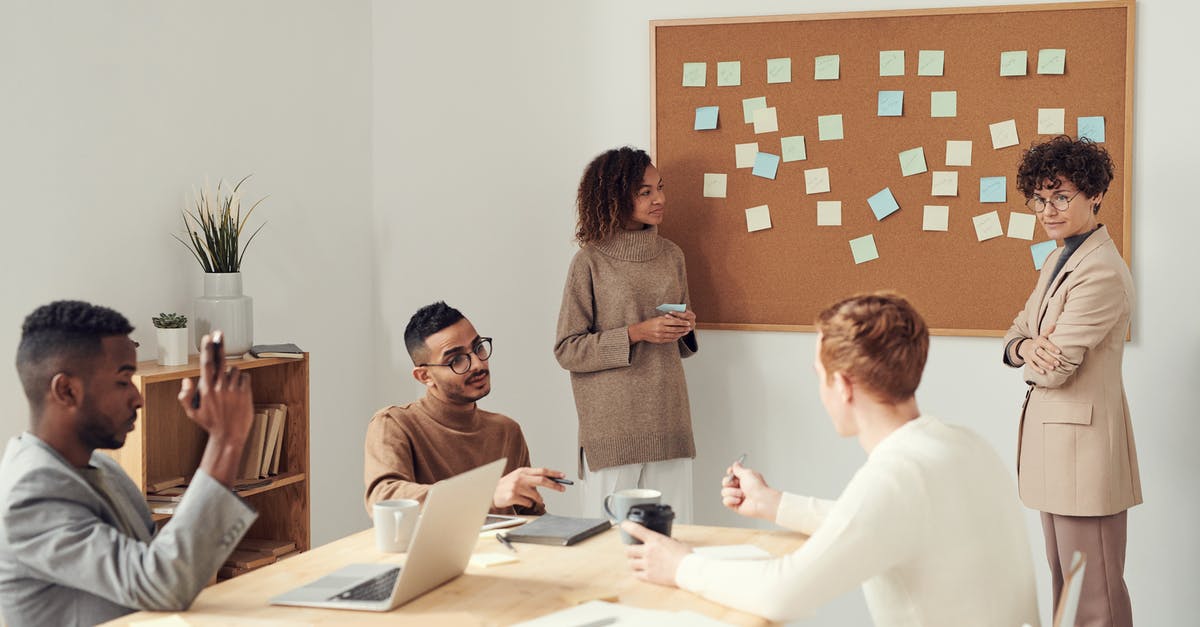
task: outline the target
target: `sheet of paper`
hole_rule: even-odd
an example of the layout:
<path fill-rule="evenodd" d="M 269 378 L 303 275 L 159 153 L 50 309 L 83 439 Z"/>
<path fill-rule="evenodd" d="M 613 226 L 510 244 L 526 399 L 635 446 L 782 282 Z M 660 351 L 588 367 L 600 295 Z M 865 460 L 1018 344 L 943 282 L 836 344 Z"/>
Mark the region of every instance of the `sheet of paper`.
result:
<path fill-rule="evenodd" d="M 823 55 L 815 57 L 814 70 L 814 80 L 837 80 L 840 76 L 840 55 Z"/>
<path fill-rule="evenodd" d="M 932 176 L 931 196 L 958 196 L 958 171 L 933 171 Z"/>
<path fill-rule="evenodd" d="M 1036 219 L 1033 214 L 1017 212 L 1015 211 L 1010 213 L 1010 217 L 1008 226 L 1007 237 L 1011 238 L 1027 240 L 1032 240 L 1036 223 Z"/>
<path fill-rule="evenodd" d="M 780 160 L 780 156 L 771 154 L 759 152 L 757 153 L 754 166 L 752 170 L 752 174 L 760 177 L 775 180 Z"/>
<path fill-rule="evenodd" d="M 752 142 L 754 143 L 735 144 L 735 168 L 751 168 L 755 166 L 758 150 L 758 142 Z"/>
<path fill-rule="evenodd" d="M 788 162 L 806 160 L 806 154 L 805 137 L 801 135 L 799 136 L 789 136 L 781 138 L 782 158 L 783 162 Z"/>
<path fill-rule="evenodd" d="M 823 141 L 834 140 L 841 140 L 844 138 L 842 116 L 841 114 L 826 115 L 818 116 L 818 122 L 819 140 Z"/>
<path fill-rule="evenodd" d="M 806 194 L 824 193 L 830 191 L 830 180 L 829 171 L 827 167 L 810 169 L 804 171 L 806 187 Z"/>
<path fill-rule="evenodd" d="M 978 241 L 982 242 L 986 240 L 1001 236 L 1003 233 L 998 211 L 989 212 L 972 217 Z"/>
<path fill-rule="evenodd" d="M 754 113 L 759 110 L 767 107 L 766 100 L 766 96 L 743 99 L 743 106 L 744 122 L 748 124 L 753 123 L 754 117 Z"/>
<path fill-rule="evenodd" d="M 741 65 L 740 61 L 726 61 L 717 63 L 717 86 L 739 86 L 741 83 L 740 79 L 741 73 Z"/>
<path fill-rule="evenodd" d="M 771 553 L 757 546 L 749 544 L 734 545 L 697 546 L 692 549 L 696 553 L 713 559 L 732 560 L 751 560 L 768 559 L 772 557 Z"/>
<path fill-rule="evenodd" d="M 1007 177 L 981 177 L 980 182 L 980 190 L 979 199 L 981 203 L 1002 203 L 1006 202 Z"/>
<path fill-rule="evenodd" d="M 904 51 L 902 50 L 879 51 L 879 76 L 903 76 L 905 71 L 904 64 L 905 66 Z"/>
<path fill-rule="evenodd" d="M 778 126 L 777 111 L 775 106 L 756 110 L 753 117 L 754 131 L 757 134 L 774 132 L 778 132 Z"/>
<path fill-rule="evenodd" d="M 719 107 L 717 106 L 706 106 L 696 108 L 694 130 L 712 130 L 717 128 Z"/>
<path fill-rule="evenodd" d="M 917 74 L 920 76 L 942 76 L 944 72 L 944 50 L 920 50 L 918 57 L 918 69 Z"/>
<path fill-rule="evenodd" d="M 1030 247 L 1035 270 L 1040 271 L 1046 259 L 1057 247 L 1057 242 L 1052 240 L 1032 244 Z"/>
<path fill-rule="evenodd" d="M 1038 62 L 1037 73 L 1051 75 L 1064 75 L 1066 50 L 1064 49 L 1040 49 L 1038 56 Z"/>
<path fill-rule="evenodd" d="M 881 220 L 898 210 L 899 206 L 889 188 L 885 188 L 869 198 L 868 202 L 877 220 Z"/>
<path fill-rule="evenodd" d="M 817 226 L 841 226 L 841 221 L 842 205 L 841 201 L 817 201 Z"/>
<path fill-rule="evenodd" d="M 612 619 L 614 627 L 654 624 L 649 621 L 662 612 L 638 608 L 630 605 L 594 600 L 561 610 L 547 613 L 533 620 L 518 623 L 513 627 L 578 627 Z"/>
<path fill-rule="evenodd" d="M 1077 135 L 1080 139 L 1087 138 L 1094 142 L 1101 143 L 1105 142 L 1105 122 L 1103 116 L 1077 117 Z"/>
<path fill-rule="evenodd" d="M 682 87 L 704 87 L 706 83 L 707 63 L 703 62 L 686 62 L 683 64 Z"/>
<path fill-rule="evenodd" d="M 946 143 L 946 166 L 970 166 L 972 162 L 972 141 L 968 140 L 948 140 Z"/>
<path fill-rule="evenodd" d="M 903 110 L 903 103 L 904 91 L 879 91 L 877 103 L 877 116 L 882 117 L 897 117 L 902 116 Z"/>
<path fill-rule="evenodd" d="M 926 172 L 927 168 L 922 146 L 899 152 L 899 159 L 901 167 L 901 172 L 903 176 L 909 176 Z"/>
<path fill-rule="evenodd" d="M 1065 134 L 1065 109 L 1061 108 L 1039 108 L 1037 130 L 1038 134 L 1053 135 Z"/>
<path fill-rule="evenodd" d="M 773 58 L 767 60 L 767 84 L 786 83 L 791 83 L 791 58 Z"/>
<path fill-rule="evenodd" d="M 727 174 L 721 173 L 705 173 L 703 184 L 703 197 L 725 198 L 727 194 Z"/>
<path fill-rule="evenodd" d="M 951 118 L 957 116 L 957 91 L 935 91 L 931 93 L 931 117 L 936 118 Z"/>
<path fill-rule="evenodd" d="M 922 228 L 925 231 L 948 231 L 948 218 L 949 206 L 925 205 L 924 208 Z"/>
<path fill-rule="evenodd" d="M 869 234 L 849 241 L 855 264 L 859 264 L 879 258 L 877 247 L 874 240 L 873 235 Z"/>
<path fill-rule="evenodd" d="M 769 209 L 768 205 L 759 205 L 745 210 L 747 228 L 748 232 L 753 232 L 771 228 L 771 223 Z"/>
<path fill-rule="evenodd" d="M 989 125 L 993 148 L 999 149 L 1019 144 L 1019 142 L 1015 120 L 1012 119 L 992 124 Z"/>
<path fill-rule="evenodd" d="M 519 562 L 519 558 L 514 554 L 488 553 L 475 553 L 470 556 L 469 565 L 478 568 L 485 568 Z"/>
<path fill-rule="evenodd" d="M 1027 51 L 1022 50 L 1018 51 L 1006 51 L 1001 53 L 1000 62 L 1000 76 L 1025 76 L 1027 73 Z"/>

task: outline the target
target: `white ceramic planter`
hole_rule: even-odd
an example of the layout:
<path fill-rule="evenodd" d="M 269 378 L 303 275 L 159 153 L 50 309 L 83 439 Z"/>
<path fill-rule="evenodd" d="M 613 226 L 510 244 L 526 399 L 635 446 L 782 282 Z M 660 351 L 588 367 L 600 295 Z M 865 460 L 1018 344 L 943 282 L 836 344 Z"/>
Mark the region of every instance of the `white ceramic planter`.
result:
<path fill-rule="evenodd" d="M 186 365 L 188 360 L 188 328 L 156 328 L 158 356 L 158 363 L 165 366 Z"/>
<path fill-rule="evenodd" d="M 240 273 L 206 273 L 204 277 L 204 295 L 195 300 L 195 338 L 198 349 L 203 336 L 219 329 L 224 333 L 225 341 L 224 349 L 227 357 L 232 358 L 242 357 L 253 345 L 253 306 L 252 299 L 242 293 L 242 277 Z"/>

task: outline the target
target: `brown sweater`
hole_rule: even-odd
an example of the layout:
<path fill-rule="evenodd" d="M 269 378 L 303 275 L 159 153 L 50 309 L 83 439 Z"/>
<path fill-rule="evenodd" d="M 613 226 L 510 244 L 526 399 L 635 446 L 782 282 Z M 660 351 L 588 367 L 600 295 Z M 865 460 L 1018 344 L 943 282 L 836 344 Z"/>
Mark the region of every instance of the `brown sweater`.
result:
<path fill-rule="evenodd" d="M 418 401 L 402 406 L 390 406 L 377 411 L 368 425 L 365 444 L 365 504 L 369 514 L 374 502 L 387 499 L 408 498 L 423 501 L 432 484 L 504 457 L 508 458 L 503 474 L 530 465 L 530 456 L 520 426 L 508 417 L 478 409 L 477 404 L 472 409 L 462 409 L 427 394 Z M 544 505 L 533 508 L 514 507 L 490 509 L 493 514 L 544 514 Z"/>
<path fill-rule="evenodd" d="M 684 255 L 677 245 L 658 236 L 656 227 L 635 231 L 620 231 L 605 241 L 583 247 L 573 258 L 567 277 L 558 323 L 555 355 L 560 365 L 569 371 L 579 419 L 579 444 L 592 471 L 627 464 L 695 457 L 695 450 L 686 384 L 681 359 L 698 351 L 694 332 L 671 344 L 629 343 L 628 326 L 662 314 L 654 308 L 663 303 L 689 303 Z"/>

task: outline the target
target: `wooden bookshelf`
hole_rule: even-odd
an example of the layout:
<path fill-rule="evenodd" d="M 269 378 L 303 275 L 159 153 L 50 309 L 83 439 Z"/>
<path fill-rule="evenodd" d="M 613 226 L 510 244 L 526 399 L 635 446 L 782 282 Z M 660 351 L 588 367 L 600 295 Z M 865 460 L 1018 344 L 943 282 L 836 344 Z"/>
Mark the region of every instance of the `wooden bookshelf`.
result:
<path fill-rule="evenodd" d="M 270 477 L 270 483 L 236 492 L 260 513 L 246 537 L 284 539 L 294 542 L 299 552 L 310 549 L 309 418 L 309 356 L 306 352 L 303 359 L 245 357 L 228 363 L 250 373 L 255 403 L 282 403 L 288 405 L 279 473 Z M 134 429 L 129 433 L 124 448 L 108 452 L 145 492 L 147 484 L 177 476 L 191 477 L 198 467 L 208 435 L 185 415 L 177 400 L 183 378 L 199 377 L 198 357 L 193 356 L 185 366 L 162 366 L 153 361 L 140 362 L 133 381 L 145 398 Z M 169 514 L 155 514 L 154 519 L 162 524 L 171 518 Z"/>

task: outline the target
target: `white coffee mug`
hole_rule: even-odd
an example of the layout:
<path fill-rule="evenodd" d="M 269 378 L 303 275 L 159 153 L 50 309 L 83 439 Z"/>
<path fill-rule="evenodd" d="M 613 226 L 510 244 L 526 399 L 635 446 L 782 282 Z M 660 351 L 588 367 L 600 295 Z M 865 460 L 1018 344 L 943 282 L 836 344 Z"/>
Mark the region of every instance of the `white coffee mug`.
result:
<path fill-rule="evenodd" d="M 412 499 L 381 500 L 373 505 L 374 528 L 377 548 L 383 552 L 406 552 L 410 544 L 420 511 L 420 503 Z"/>

